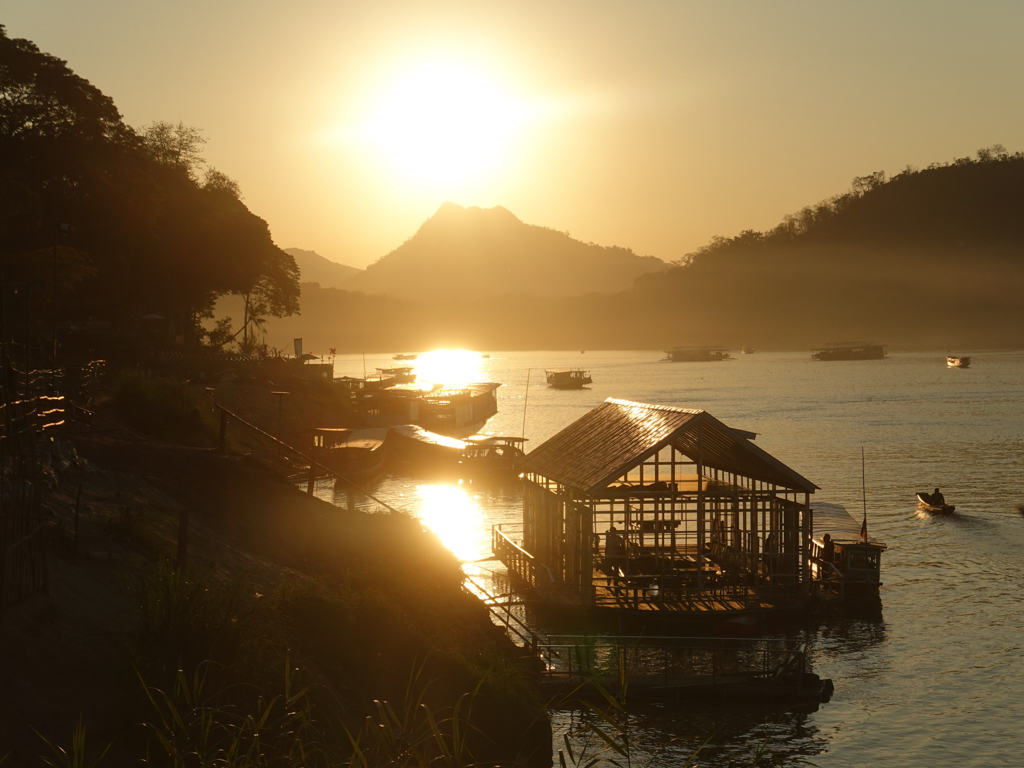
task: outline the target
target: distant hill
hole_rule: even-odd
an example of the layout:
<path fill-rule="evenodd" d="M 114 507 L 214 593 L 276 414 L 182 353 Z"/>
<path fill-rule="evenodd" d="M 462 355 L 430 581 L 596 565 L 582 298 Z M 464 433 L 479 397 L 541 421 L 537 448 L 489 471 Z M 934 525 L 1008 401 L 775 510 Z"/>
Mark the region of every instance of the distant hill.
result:
<path fill-rule="evenodd" d="M 313 251 L 296 248 L 285 248 L 285 252 L 293 256 L 300 271 L 300 282 L 307 283 L 318 283 L 324 288 L 344 288 L 353 276 L 359 274 L 362 270 L 332 261 L 320 255 Z"/>
<path fill-rule="evenodd" d="M 659 323 L 684 328 L 700 337 L 758 346 L 817 346 L 827 341 L 863 339 L 907 347 L 1019 346 L 1024 344 L 1024 159 L 1023 153 L 1010 154 L 998 146 L 979 151 L 976 158 L 962 158 L 920 170 L 909 168 L 890 178 L 883 171 L 854 179 L 850 191 L 800 211 L 767 232 L 745 231 L 731 238 L 718 238 L 655 279 L 639 277 L 634 290 L 639 301 L 660 308 Z"/>
<path fill-rule="evenodd" d="M 523 223 L 505 208 L 466 208 L 448 201 L 405 243 L 352 278 L 345 287 L 370 294 L 447 299 L 502 295 L 526 295 L 555 298 L 595 293 L 614 293 L 627 289 L 639 275 L 663 270 L 668 265 L 653 256 L 639 256 L 626 248 L 583 243 L 560 231 Z"/>

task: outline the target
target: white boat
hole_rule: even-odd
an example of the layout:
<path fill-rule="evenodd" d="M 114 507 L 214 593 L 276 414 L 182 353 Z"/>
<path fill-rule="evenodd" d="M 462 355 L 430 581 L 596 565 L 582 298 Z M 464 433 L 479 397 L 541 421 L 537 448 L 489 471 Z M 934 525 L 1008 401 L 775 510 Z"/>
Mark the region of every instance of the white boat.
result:
<path fill-rule="evenodd" d="M 947 356 L 946 361 L 947 363 L 947 367 L 956 368 L 967 368 L 970 366 L 971 358 L 970 356 Z"/>

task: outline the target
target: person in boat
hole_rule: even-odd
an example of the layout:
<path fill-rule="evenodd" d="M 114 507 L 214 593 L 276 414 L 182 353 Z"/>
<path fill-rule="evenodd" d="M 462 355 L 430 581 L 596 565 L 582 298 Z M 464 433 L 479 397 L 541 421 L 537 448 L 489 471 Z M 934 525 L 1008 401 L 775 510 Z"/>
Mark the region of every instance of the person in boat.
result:
<path fill-rule="evenodd" d="M 945 505 L 945 501 L 944 497 L 939 488 L 935 488 L 934 492 L 931 496 L 931 504 L 934 506 L 938 506 L 940 507 Z"/>
<path fill-rule="evenodd" d="M 830 563 L 834 561 L 835 553 L 835 546 L 830 534 L 825 533 L 823 537 L 823 545 L 822 560 Z"/>

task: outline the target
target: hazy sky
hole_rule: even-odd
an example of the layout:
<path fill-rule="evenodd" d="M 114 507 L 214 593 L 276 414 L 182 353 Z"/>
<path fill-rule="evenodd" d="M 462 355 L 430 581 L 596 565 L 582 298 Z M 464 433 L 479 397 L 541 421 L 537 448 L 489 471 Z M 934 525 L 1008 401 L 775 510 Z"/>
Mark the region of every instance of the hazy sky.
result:
<path fill-rule="evenodd" d="M 527 222 L 567 231 L 580 240 L 622 246 L 672 261 L 717 236 L 774 226 L 786 214 L 847 189 L 852 176 L 950 160 L 996 143 L 1024 150 L 1024 3 L 923 0 L 872 2 L 684 2 L 680 0 L 407 2 L 320 0 L 1 0 L 0 18 L 9 36 L 29 38 L 113 98 L 128 123 L 138 128 L 160 119 L 202 128 L 207 162 L 240 182 L 248 207 L 268 221 L 277 244 L 311 249 L 342 263 L 362 268 L 402 243 L 444 202 L 505 207 Z"/>

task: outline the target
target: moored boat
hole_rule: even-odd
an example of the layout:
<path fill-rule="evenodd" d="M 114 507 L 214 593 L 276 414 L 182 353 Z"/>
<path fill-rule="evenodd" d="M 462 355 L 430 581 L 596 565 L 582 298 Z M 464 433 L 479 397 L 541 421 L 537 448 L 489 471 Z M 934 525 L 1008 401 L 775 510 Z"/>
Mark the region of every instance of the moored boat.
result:
<path fill-rule="evenodd" d="M 813 536 L 810 543 L 810 561 L 812 581 L 817 585 L 823 596 L 844 597 L 875 597 L 882 583 L 880 579 L 880 567 L 881 555 L 887 548 L 884 543 L 867 535 L 866 522 L 858 523 L 842 505 L 817 502 L 813 504 Z"/>
<path fill-rule="evenodd" d="M 398 361 L 405 360 L 416 360 L 418 356 L 417 354 L 397 354 L 393 356 L 393 359 Z"/>
<path fill-rule="evenodd" d="M 572 368 L 568 369 L 556 369 L 546 370 L 546 379 L 549 386 L 558 389 L 579 389 L 593 382 L 589 372 L 580 368 Z"/>
<path fill-rule="evenodd" d="M 692 347 L 674 347 L 666 351 L 667 360 L 674 362 L 702 362 L 731 360 L 730 351 L 721 347 L 711 346 L 696 346 Z"/>
<path fill-rule="evenodd" d="M 496 391 L 502 384 L 494 382 L 472 383 L 457 389 L 438 389 L 427 391 L 410 388 L 406 385 L 358 393 L 357 404 L 362 422 L 366 427 L 386 427 L 404 424 L 414 424 L 432 432 L 451 437 L 463 437 L 477 433 L 490 417 L 497 413 Z"/>
<path fill-rule="evenodd" d="M 387 452 L 385 445 L 386 429 L 364 429 L 318 428 L 313 431 L 313 446 L 311 454 L 315 461 L 349 480 L 355 481 L 368 479 L 382 472 L 384 468 Z"/>
<path fill-rule="evenodd" d="M 949 514 L 955 511 L 955 505 L 946 504 L 943 499 L 940 503 L 934 504 L 933 495 L 925 492 L 919 492 L 916 494 L 918 507 L 923 510 L 935 514 Z"/>
<path fill-rule="evenodd" d="M 482 478 L 512 477 L 519 474 L 519 467 L 525 457 L 522 446 L 526 439 L 521 437 L 480 435 L 466 438 L 466 445 L 460 460 L 460 472 L 462 477 L 470 479 Z"/>
<path fill-rule="evenodd" d="M 970 356 L 947 356 L 946 361 L 947 363 L 947 367 L 956 368 L 967 368 L 970 366 L 971 358 Z"/>
<path fill-rule="evenodd" d="M 746 355 L 753 354 L 756 350 L 752 347 L 747 346 L 742 348 L 742 354 Z"/>
<path fill-rule="evenodd" d="M 823 361 L 858 360 L 883 359 L 886 355 L 884 345 L 880 345 L 873 342 L 829 342 L 823 347 L 812 351 L 812 358 Z"/>
<path fill-rule="evenodd" d="M 455 468 L 467 445 L 464 441 L 431 432 L 417 425 L 407 424 L 391 426 L 387 432 L 386 443 L 390 460 L 397 462 L 414 471 L 432 471 Z"/>

